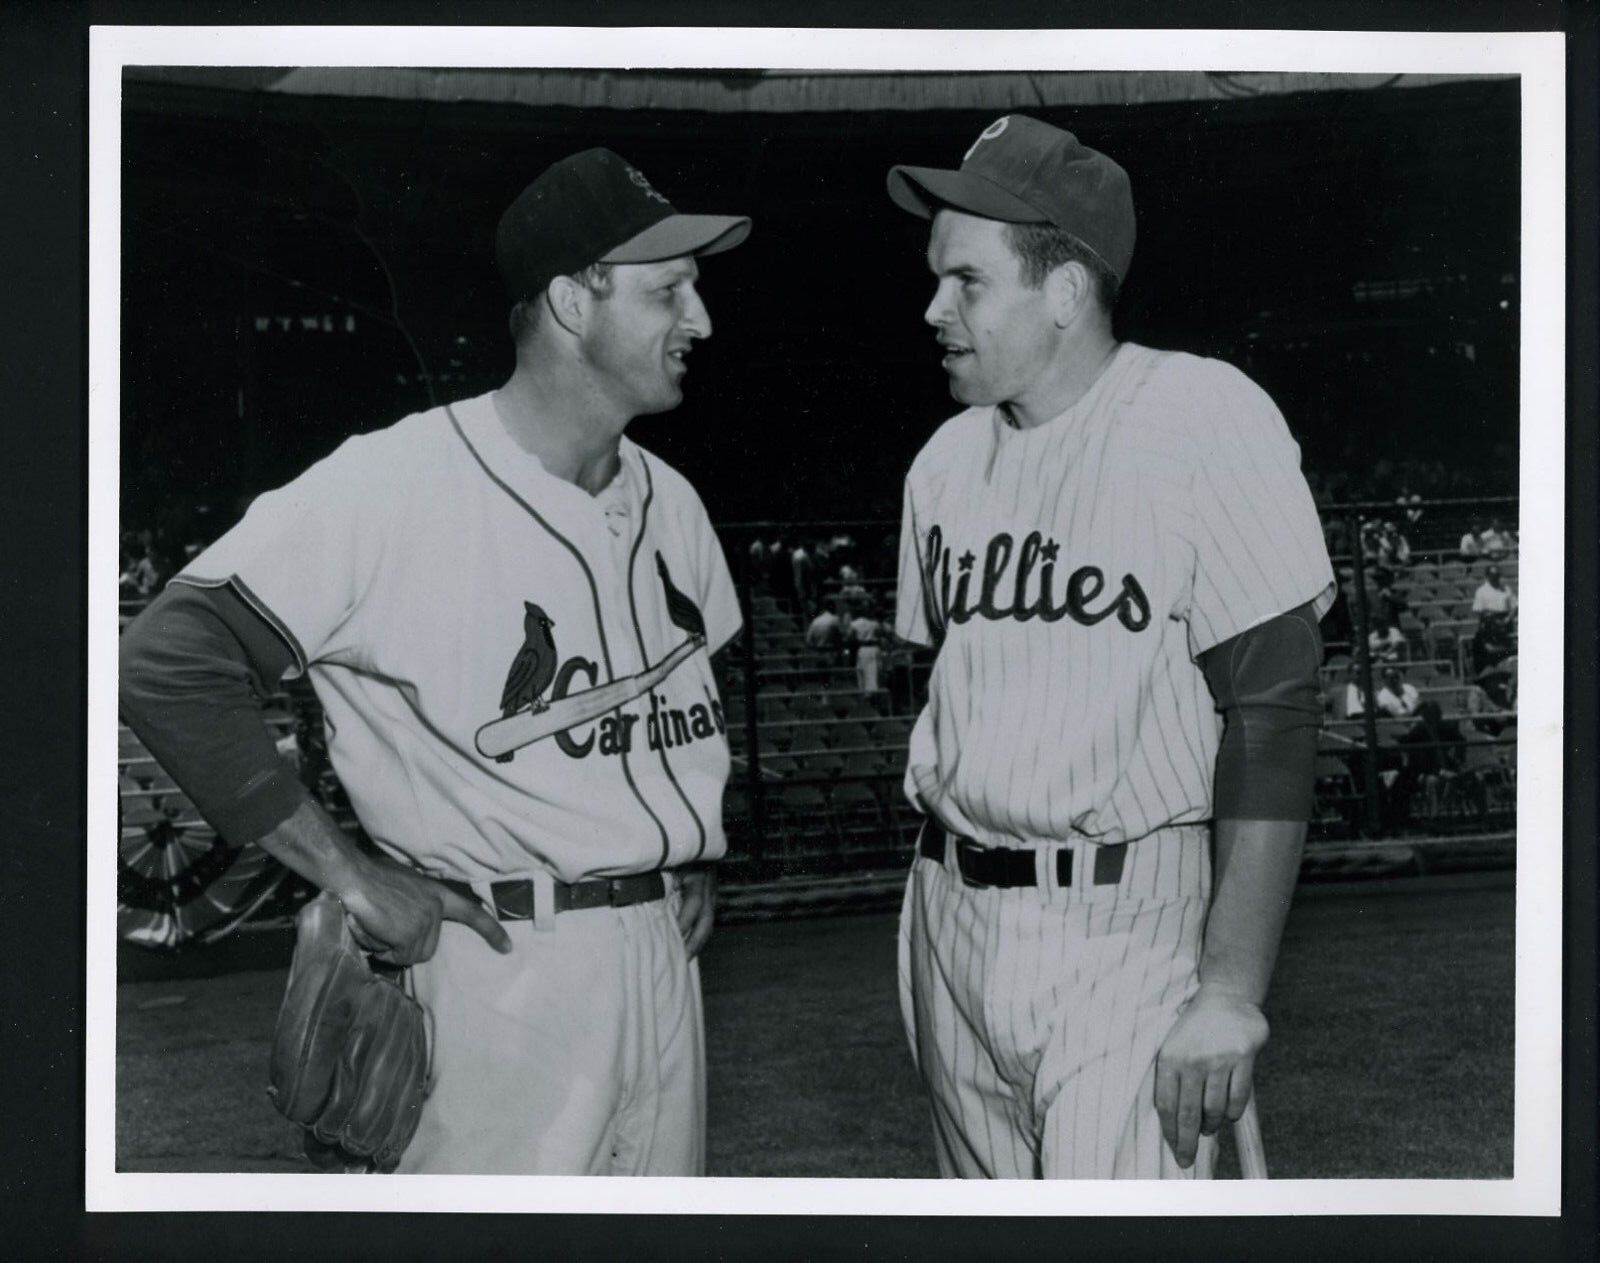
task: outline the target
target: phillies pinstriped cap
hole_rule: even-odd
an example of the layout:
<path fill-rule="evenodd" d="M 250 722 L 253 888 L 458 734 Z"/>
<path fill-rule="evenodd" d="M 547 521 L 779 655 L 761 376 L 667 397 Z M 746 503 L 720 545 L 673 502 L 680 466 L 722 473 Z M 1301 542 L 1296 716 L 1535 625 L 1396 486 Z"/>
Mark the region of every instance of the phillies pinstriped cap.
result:
<path fill-rule="evenodd" d="M 888 194 L 898 206 L 927 219 L 943 206 L 1004 222 L 1052 224 L 1082 241 L 1122 280 L 1132 260 L 1135 238 L 1135 216 L 1128 175 L 1115 161 L 1079 142 L 1071 133 L 1024 115 L 1007 115 L 987 127 L 966 154 L 959 170 L 896 165 L 888 175 Z"/>
<path fill-rule="evenodd" d="M 553 277 L 573 274 L 595 263 L 650 263 L 687 255 L 715 254 L 740 244 L 751 230 L 751 219 L 740 216 L 679 214 L 639 170 L 608 149 L 596 148 L 568 156 L 549 167 L 521 192 L 498 222 L 495 245 L 499 271 L 514 300 L 538 296 Z"/>

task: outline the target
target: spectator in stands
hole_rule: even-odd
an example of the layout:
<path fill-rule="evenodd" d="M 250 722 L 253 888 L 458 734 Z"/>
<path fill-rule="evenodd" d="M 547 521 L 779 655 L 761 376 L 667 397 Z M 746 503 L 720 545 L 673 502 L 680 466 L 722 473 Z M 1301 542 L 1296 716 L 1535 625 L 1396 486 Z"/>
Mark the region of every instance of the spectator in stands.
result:
<path fill-rule="evenodd" d="M 1463 691 L 1464 698 L 1463 709 L 1467 718 L 1461 722 L 1491 737 L 1498 734 L 1506 721 L 1498 717 L 1510 709 L 1496 700 L 1481 683 L 1472 683 L 1467 685 Z M 1494 679 L 1492 673 L 1485 682 Z"/>
<path fill-rule="evenodd" d="M 1411 553 L 1410 544 L 1393 521 L 1385 521 L 1379 533 L 1377 545 L 1379 563 L 1387 567 L 1403 567 L 1409 564 Z"/>
<path fill-rule="evenodd" d="M 816 606 L 817 596 L 817 581 L 816 562 L 812 553 L 802 541 L 798 541 L 790 554 L 791 582 L 798 614 L 808 619 Z"/>
<path fill-rule="evenodd" d="M 1324 521 L 1324 530 L 1325 544 L 1331 558 L 1341 558 L 1349 552 L 1349 540 L 1348 529 L 1345 519 L 1341 517 L 1332 517 Z"/>
<path fill-rule="evenodd" d="M 869 593 L 858 577 L 853 579 L 846 579 L 842 577 L 839 595 L 845 610 L 852 615 L 865 611 L 870 602 Z"/>
<path fill-rule="evenodd" d="M 154 595 L 164 580 L 157 565 L 150 531 L 145 531 L 135 535 L 130 533 L 124 536 L 124 564 L 119 579 L 119 595 L 133 599 L 146 599 Z"/>
<path fill-rule="evenodd" d="M 1480 522 L 1474 521 L 1469 529 L 1463 535 L 1458 546 L 1458 552 L 1461 560 L 1470 564 L 1483 553 L 1480 542 Z"/>
<path fill-rule="evenodd" d="M 878 693 L 880 686 L 880 672 L 882 663 L 880 642 L 884 635 L 883 624 L 873 616 L 871 610 L 864 610 L 849 623 L 849 639 L 854 649 L 858 688 L 864 694 Z"/>
<path fill-rule="evenodd" d="M 1406 717 L 1418 712 L 1420 698 L 1417 688 L 1408 681 L 1403 679 L 1398 668 L 1394 666 L 1386 666 L 1381 673 L 1381 683 L 1377 693 L 1376 704 L 1378 711 L 1382 714 L 1395 717 Z"/>
<path fill-rule="evenodd" d="M 1378 803 L 1380 832 L 1397 824 L 1404 812 L 1396 800 L 1395 790 L 1403 769 L 1403 758 L 1395 747 L 1381 745 L 1374 750 L 1373 761 L 1377 779 L 1375 789 Z M 1357 740 L 1349 743 L 1339 756 L 1348 770 L 1357 802 L 1368 795 L 1367 758 L 1361 741 Z"/>
<path fill-rule="evenodd" d="M 1367 695 L 1361 684 L 1361 674 L 1358 663 L 1352 661 L 1347 672 L 1347 681 L 1344 693 L 1343 713 L 1342 717 L 1353 719 L 1363 717 L 1367 708 Z"/>
<path fill-rule="evenodd" d="M 781 534 L 773 537 L 767 548 L 768 585 L 770 590 L 775 596 L 787 599 L 792 598 L 793 590 L 791 559 L 791 551 L 787 538 Z"/>
<path fill-rule="evenodd" d="M 817 576 L 827 576 L 834 573 L 837 561 L 834 555 L 835 546 L 830 538 L 816 537 L 810 541 L 808 549 Z"/>
<path fill-rule="evenodd" d="M 1375 580 L 1378 584 L 1376 599 L 1373 603 L 1373 614 L 1376 626 L 1399 625 L 1402 615 L 1409 611 L 1409 604 L 1405 596 L 1396 586 L 1394 574 L 1380 567 L 1374 571 Z"/>
<path fill-rule="evenodd" d="M 855 615 L 850 619 L 847 630 L 848 639 L 853 644 L 858 645 L 879 643 L 885 635 L 885 626 L 867 602 L 863 593 L 863 599 L 857 608 Z"/>
<path fill-rule="evenodd" d="M 137 598 L 138 593 L 138 579 L 136 571 L 137 559 L 135 552 L 135 542 L 132 536 L 125 532 L 121 537 L 119 551 L 119 597 L 125 600 Z"/>
<path fill-rule="evenodd" d="M 1385 622 L 1377 622 L 1368 639 L 1369 651 L 1374 661 L 1380 663 L 1392 663 L 1404 661 L 1407 656 L 1408 641 L 1395 620 L 1390 620 Z"/>
<path fill-rule="evenodd" d="M 1469 693 L 1467 701 L 1469 712 L 1475 705 L 1480 709 L 1474 713 L 1475 723 L 1485 731 L 1495 735 L 1507 721 L 1482 717 L 1488 714 L 1514 716 L 1516 705 L 1517 679 L 1517 658 L 1511 654 L 1488 666 L 1478 673 L 1473 692 L 1482 694 L 1481 701 L 1474 698 L 1473 693 Z"/>
<path fill-rule="evenodd" d="M 838 650 L 843 644 L 845 639 L 844 624 L 840 615 L 832 608 L 824 607 L 808 625 L 805 635 L 805 643 L 810 648 L 832 652 Z"/>
<path fill-rule="evenodd" d="M 1411 798 L 1419 788 L 1426 793 L 1429 816 L 1438 816 L 1441 807 L 1453 794 L 1466 793 L 1479 815 L 1486 811 L 1486 800 L 1483 787 L 1474 776 L 1464 770 L 1464 735 L 1456 722 L 1444 719 L 1439 704 L 1430 700 L 1418 709 L 1418 722 L 1396 740 L 1404 754 L 1404 765 L 1395 786 L 1395 806 L 1401 812 L 1408 811 Z"/>
<path fill-rule="evenodd" d="M 1512 655 L 1516 648 L 1513 618 L 1511 614 L 1484 613 L 1479 618 L 1478 626 L 1471 642 L 1471 654 L 1473 671 L 1480 676 Z"/>
<path fill-rule="evenodd" d="M 1404 522 L 1413 529 L 1419 524 L 1423 516 L 1422 499 L 1421 495 L 1407 488 L 1403 488 L 1396 503 L 1403 511 Z"/>
<path fill-rule="evenodd" d="M 1491 519 L 1490 526 L 1479 535 L 1479 544 L 1481 553 L 1492 561 L 1501 558 L 1509 551 L 1510 545 L 1508 538 L 1501 530 L 1501 522 L 1497 519 Z"/>
<path fill-rule="evenodd" d="M 1350 575 L 1348 569 L 1340 569 L 1340 579 L 1333 602 L 1323 619 L 1322 630 L 1325 657 L 1338 653 L 1346 652 L 1353 635 L 1350 595 Z"/>
<path fill-rule="evenodd" d="M 752 541 L 748 551 L 751 579 L 753 584 L 759 587 L 764 585 L 768 576 L 766 543 L 757 535 Z"/>
<path fill-rule="evenodd" d="M 1504 582 L 1499 566 L 1491 563 L 1487 568 L 1485 580 L 1475 591 L 1471 611 L 1476 615 L 1490 614 L 1511 616 L 1515 614 L 1517 607 L 1517 598 L 1510 586 Z"/>
<path fill-rule="evenodd" d="M 1381 525 L 1376 519 L 1362 519 L 1359 525 L 1359 537 L 1363 556 L 1371 566 L 1379 558 L 1381 535 Z"/>

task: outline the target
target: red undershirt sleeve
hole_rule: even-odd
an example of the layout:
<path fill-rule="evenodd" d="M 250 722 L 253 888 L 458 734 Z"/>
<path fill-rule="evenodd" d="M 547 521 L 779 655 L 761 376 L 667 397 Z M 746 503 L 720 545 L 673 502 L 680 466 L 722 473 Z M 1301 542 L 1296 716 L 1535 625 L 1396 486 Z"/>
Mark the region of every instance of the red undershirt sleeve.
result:
<path fill-rule="evenodd" d="M 293 769 L 281 759 L 261 713 L 261 698 L 273 691 L 296 659 L 292 647 L 228 585 L 205 588 L 174 582 L 121 634 L 118 698 L 123 719 L 214 828 L 229 841 L 240 845 L 260 838 L 290 816 L 310 795 Z"/>
<path fill-rule="evenodd" d="M 1309 602 L 1239 633 L 1202 653 L 1198 659 L 1225 723 L 1215 768 L 1213 812 L 1215 819 L 1308 821 L 1312 813 L 1316 756 L 1323 710 L 1319 676 L 1322 648 L 1317 616 Z"/>

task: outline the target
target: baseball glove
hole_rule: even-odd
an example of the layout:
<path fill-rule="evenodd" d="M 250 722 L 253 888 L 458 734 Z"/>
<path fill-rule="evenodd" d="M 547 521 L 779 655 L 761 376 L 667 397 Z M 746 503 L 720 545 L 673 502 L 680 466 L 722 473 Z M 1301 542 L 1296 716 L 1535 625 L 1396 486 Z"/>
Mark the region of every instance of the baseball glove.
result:
<path fill-rule="evenodd" d="M 340 903 L 325 893 L 308 903 L 298 915 L 295 953 L 275 1031 L 271 1060 L 269 1094 L 280 1112 L 306 1129 L 306 1153 L 318 1167 L 342 1171 L 392 1172 L 415 1133 L 428 1087 L 427 1014 L 404 989 L 403 971 L 373 964 L 352 937 Z"/>

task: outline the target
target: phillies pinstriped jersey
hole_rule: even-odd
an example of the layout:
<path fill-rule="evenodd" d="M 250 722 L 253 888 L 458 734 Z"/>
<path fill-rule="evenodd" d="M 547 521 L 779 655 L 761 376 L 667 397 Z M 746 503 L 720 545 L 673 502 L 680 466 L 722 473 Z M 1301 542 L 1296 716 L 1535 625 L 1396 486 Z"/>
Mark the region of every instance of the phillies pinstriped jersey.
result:
<path fill-rule="evenodd" d="M 1208 821 L 1221 722 L 1195 656 L 1257 623 L 1311 600 L 1319 617 L 1334 599 L 1333 573 L 1293 439 L 1272 401 L 1242 373 L 1220 361 L 1123 343 L 1086 395 L 1057 418 L 1027 431 L 1010 427 L 997 407 L 972 407 L 946 422 L 918 454 L 905 483 L 896 631 L 908 641 L 938 647 L 926 705 L 913 730 L 906 781 L 907 795 L 951 828 L 988 844 L 1014 846 L 1078 836 L 1106 844 L 1135 840 L 1164 825 Z"/>
<path fill-rule="evenodd" d="M 543 871 L 568 882 L 722 857 L 726 849 L 720 803 L 729 768 L 726 726 L 707 656 L 732 638 L 741 622 L 731 578 L 701 502 L 685 478 L 625 438 L 617 480 L 598 497 L 550 474 L 506 433 L 490 395 L 408 417 L 385 430 L 353 438 L 293 482 L 258 499 L 242 521 L 187 568 L 179 580 L 205 585 L 231 581 L 286 636 L 325 707 L 331 760 L 366 830 L 378 844 L 427 870 L 474 881 Z M 483 753 L 483 734 L 520 724 L 519 734 Z"/>

